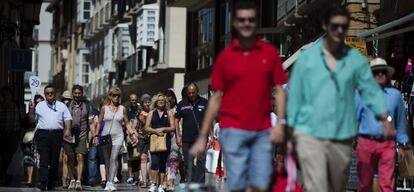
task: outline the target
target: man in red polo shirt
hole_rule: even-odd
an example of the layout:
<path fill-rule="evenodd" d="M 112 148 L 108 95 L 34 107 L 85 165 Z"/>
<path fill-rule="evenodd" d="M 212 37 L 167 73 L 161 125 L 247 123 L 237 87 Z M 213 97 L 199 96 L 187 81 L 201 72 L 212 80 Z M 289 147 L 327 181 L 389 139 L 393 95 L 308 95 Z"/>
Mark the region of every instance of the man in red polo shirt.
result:
<path fill-rule="evenodd" d="M 228 47 L 224 49 L 218 57 L 214 66 L 211 79 L 211 87 L 215 91 L 209 102 L 199 138 L 192 148 L 192 154 L 199 155 L 205 151 L 207 135 L 218 111 L 220 116 L 220 123 L 221 131 L 220 136 L 227 173 L 227 185 L 229 191 L 244 191 L 249 188 L 255 191 L 266 191 L 271 182 L 272 166 L 272 146 L 271 141 L 275 143 L 282 141 L 284 136 L 284 121 L 285 95 L 282 85 L 286 83 L 287 79 L 282 66 L 278 51 L 276 48 L 256 37 L 256 3 L 248 1 L 241 1 L 234 6 L 232 24 L 236 32 L 236 36 Z M 277 106 L 276 114 L 279 118 L 277 125 L 271 128 L 270 114 L 272 110 L 272 87 L 274 87 Z"/>

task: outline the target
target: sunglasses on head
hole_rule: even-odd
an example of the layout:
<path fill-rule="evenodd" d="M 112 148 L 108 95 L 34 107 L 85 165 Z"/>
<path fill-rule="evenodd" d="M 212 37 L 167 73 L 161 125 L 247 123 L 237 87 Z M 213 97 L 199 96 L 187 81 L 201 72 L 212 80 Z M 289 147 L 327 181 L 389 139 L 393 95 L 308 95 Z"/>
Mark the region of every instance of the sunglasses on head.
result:
<path fill-rule="evenodd" d="M 335 31 L 339 29 L 340 28 L 345 31 L 346 30 L 349 28 L 349 24 L 342 24 L 334 23 L 330 23 L 330 26 L 331 30 Z"/>
<path fill-rule="evenodd" d="M 122 95 L 118 94 L 111 94 L 112 97 L 120 97 Z"/>
<path fill-rule="evenodd" d="M 245 23 L 247 20 L 249 23 L 253 23 L 257 20 L 256 19 L 255 17 L 237 17 L 236 20 L 241 23 Z"/>
<path fill-rule="evenodd" d="M 373 72 L 374 76 L 376 76 L 380 74 L 385 75 L 389 74 L 387 72 L 387 70 L 376 70 L 374 71 Z"/>

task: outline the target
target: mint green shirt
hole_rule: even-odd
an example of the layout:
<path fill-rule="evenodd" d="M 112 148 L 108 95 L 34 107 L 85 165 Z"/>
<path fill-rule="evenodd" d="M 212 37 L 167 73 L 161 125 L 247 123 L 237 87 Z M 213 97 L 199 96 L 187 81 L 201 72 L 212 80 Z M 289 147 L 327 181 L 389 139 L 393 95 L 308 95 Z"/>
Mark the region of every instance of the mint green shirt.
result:
<path fill-rule="evenodd" d="M 343 140 L 354 137 L 357 133 L 357 127 L 355 111 L 355 94 L 357 90 L 366 105 L 373 111 L 376 116 L 386 112 L 384 101 L 383 94 L 377 82 L 373 77 L 372 72 L 368 63 L 364 56 L 358 51 L 349 47 L 344 48 L 343 56 L 336 62 L 336 71 L 331 71 L 326 62 L 323 50 L 323 40 L 320 40 L 311 47 L 303 50 L 294 65 L 288 85 L 287 119 L 288 125 L 298 131 L 316 138 L 321 139 Z"/>

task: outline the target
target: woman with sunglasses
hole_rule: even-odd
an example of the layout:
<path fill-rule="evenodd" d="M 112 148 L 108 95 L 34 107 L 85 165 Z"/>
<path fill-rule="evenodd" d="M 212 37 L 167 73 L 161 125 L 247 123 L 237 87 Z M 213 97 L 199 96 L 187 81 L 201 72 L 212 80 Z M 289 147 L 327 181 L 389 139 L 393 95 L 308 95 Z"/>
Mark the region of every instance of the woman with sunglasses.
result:
<path fill-rule="evenodd" d="M 137 142 L 137 134 L 135 130 L 130 125 L 128 119 L 127 113 L 127 109 L 120 104 L 121 91 L 119 87 L 113 86 L 109 91 L 107 98 L 107 102 L 100 110 L 99 122 L 105 122 L 101 138 L 110 135 L 111 142 L 103 144 L 104 154 L 106 167 L 109 168 L 109 174 L 105 189 L 105 191 L 112 191 L 116 190 L 113 183 L 116 171 L 116 162 L 119 151 L 124 141 L 123 125 L 125 125 L 127 129 L 126 131 L 128 135 L 130 135 L 133 143 Z"/>
<path fill-rule="evenodd" d="M 164 192 L 167 186 L 166 175 L 166 166 L 171 144 L 171 137 L 170 133 L 175 131 L 174 122 L 174 117 L 172 112 L 168 110 L 169 105 L 167 104 L 167 100 L 165 94 L 159 93 L 153 97 L 153 105 L 154 111 L 150 112 L 147 118 L 145 129 L 148 133 L 153 134 L 160 136 L 167 134 L 166 141 L 167 151 L 161 152 L 151 152 L 151 182 L 152 182 L 149 192 L 153 192 L 157 190 L 158 185 L 158 192 Z M 160 175 L 160 185 L 158 182 L 159 180 L 158 175 Z"/>

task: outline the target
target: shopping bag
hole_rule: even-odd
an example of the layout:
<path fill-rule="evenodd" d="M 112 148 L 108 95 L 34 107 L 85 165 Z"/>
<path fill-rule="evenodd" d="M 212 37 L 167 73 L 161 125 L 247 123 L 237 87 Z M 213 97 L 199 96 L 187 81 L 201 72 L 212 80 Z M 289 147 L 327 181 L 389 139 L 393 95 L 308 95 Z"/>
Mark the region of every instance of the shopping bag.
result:
<path fill-rule="evenodd" d="M 404 177 L 410 177 L 414 176 L 414 155 L 412 150 L 408 150 L 403 153 L 405 153 L 404 157 L 399 163 L 399 176 Z"/>
<path fill-rule="evenodd" d="M 216 172 L 219 156 L 219 151 L 214 150 L 214 149 L 211 148 L 207 150 L 206 163 L 206 168 L 209 173 L 214 173 Z"/>

